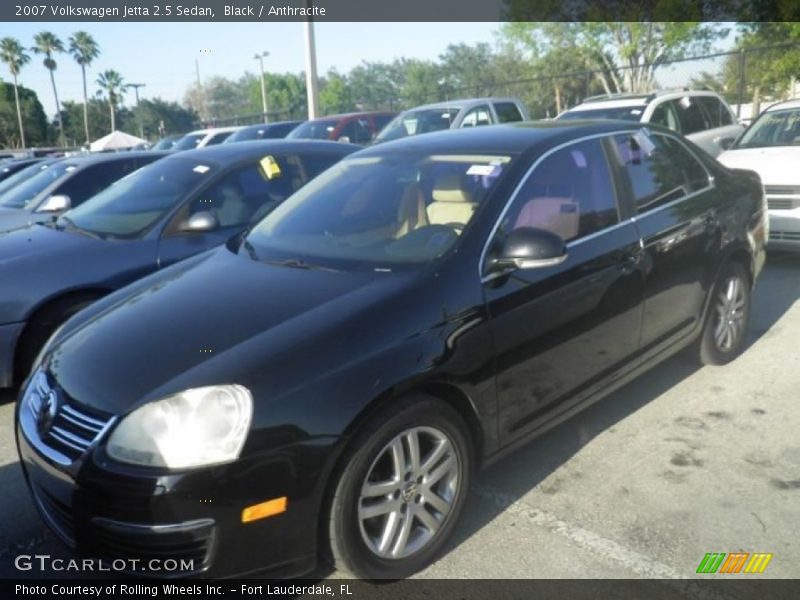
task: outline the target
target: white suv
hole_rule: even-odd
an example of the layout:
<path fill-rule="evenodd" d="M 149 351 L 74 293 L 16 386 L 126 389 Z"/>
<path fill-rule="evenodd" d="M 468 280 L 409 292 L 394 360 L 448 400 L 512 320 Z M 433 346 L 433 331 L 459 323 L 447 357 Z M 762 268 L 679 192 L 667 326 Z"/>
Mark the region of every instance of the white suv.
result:
<path fill-rule="evenodd" d="M 615 119 L 659 124 L 681 134 L 715 157 L 730 146 L 744 128 L 737 120 L 735 114 L 720 96 L 714 92 L 681 90 L 683 91 L 663 91 L 646 94 L 622 94 L 598 96 L 586 99 L 583 103 L 559 115 L 557 119 Z"/>

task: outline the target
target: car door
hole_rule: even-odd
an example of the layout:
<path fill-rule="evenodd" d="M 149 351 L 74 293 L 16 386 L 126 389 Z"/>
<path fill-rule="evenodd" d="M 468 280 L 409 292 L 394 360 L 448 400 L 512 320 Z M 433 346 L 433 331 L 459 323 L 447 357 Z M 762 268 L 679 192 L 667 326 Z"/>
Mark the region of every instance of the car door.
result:
<path fill-rule="evenodd" d="M 709 173 L 688 147 L 672 135 L 642 131 L 615 136 L 612 161 L 622 171 L 629 196 L 636 210 L 636 221 L 644 248 L 643 266 L 647 275 L 645 293 L 641 347 L 643 352 L 669 345 L 692 331 L 700 317 L 705 296 L 704 283 L 717 259 L 714 255 L 719 231 L 715 210 L 715 193 Z"/>
<path fill-rule="evenodd" d="M 234 235 L 262 218 L 308 181 L 308 169 L 297 155 L 270 155 L 259 159 L 254 158 L 227 171 L 183 203 L 172 215 L 161 236 L 158 253 L 159 266 L 163 267 L 198 253 L 222 244 Z M 185 228 L 191 217 L 199 213 L 207 213 L 217 225 L 208 231 L 190 231 Z"/>
<path fill-rule="evenodd" d="M 640 334 L 644 277 L 640 265 L 640 238 L 633 222 L 618 203 L 618 186 L 607 159 L 607 138 L 595 137 L 561 147 L 539 161 L 523 183 L 502 218 L 489 248 L 497 248 L 506 234 L 519 227 L 533 227 L 554 232 L 567 242 L 567 259 L 559 265 L 517 270 L 508 276 L 484 279 L 484 291 L 495 344 L 500 440 L 507 443 L 531 431 L 575 401 L 576 395 L 601 381 L 637 352 Z"/>

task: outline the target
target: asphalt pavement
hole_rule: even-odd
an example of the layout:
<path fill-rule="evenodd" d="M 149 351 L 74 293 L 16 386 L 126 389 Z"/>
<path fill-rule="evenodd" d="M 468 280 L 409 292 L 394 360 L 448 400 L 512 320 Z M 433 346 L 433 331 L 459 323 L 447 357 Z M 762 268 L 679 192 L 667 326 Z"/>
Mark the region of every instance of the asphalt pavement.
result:
<path fill-rule="evenodd" d="M 483 472 L 475 480 L 463 519 L 446 553 L 418 577 L 443 578 L 692 578 L 706 552 L 770 552 L 774 556 L 761 577 L 800 578 L 800 354 L 796 346 L 800 337 L 800 257 L 786 254 L 771 256 L 756 288 L 746 352 L 729 366 L 700 368 L 680 354 Z M 0 398 L 0 578 L 26 576 L 14 569 L 14 556 L 25 553 L 70 557 L 70 553 L 42 526 L 25 489 L 13 442 L 13 406 L 7 393 Z M 335 578 L 338 574 L 321 571 L 318 576 Z"/>

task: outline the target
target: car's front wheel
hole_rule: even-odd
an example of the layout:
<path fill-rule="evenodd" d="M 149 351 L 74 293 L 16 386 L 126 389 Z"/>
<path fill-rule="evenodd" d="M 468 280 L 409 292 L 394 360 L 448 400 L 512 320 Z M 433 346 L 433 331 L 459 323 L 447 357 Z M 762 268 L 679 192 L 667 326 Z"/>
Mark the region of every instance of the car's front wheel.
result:
<path fill-rule="evenodd" d="M 723 365 L 734 359 L 742 351 L 750 313 L 751 291 L 750 279 L 744 267 L 737 263 L 729 263 L 721 272 L 712 294 L 710 309 L 699 343 L 699 357 L 702 364 L 715 365 Z"/>
<path fill-rule="evenodd" d="M 430 396 L 423 395 L 406 399 L 375 416 L 352 443 L 343 461 L 330 505 L 328 532 L 331 555 L 335 567 L 361 578 L 404 578 L 427 566 L 446 542 L 460 515 L 468 488 L 473 459 L 469 430 L 459 413 L 448 404 Z"/>

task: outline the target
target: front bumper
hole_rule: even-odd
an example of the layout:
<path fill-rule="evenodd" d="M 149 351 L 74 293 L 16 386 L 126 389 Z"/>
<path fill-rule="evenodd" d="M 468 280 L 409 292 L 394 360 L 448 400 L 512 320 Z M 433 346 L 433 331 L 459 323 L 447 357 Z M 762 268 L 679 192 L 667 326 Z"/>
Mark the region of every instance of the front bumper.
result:
<path fill-rule="evenodd" d="M 10 324 L 0 325 L 0 389 L 9 387 L 13 384 L 14 364 L 14 351 L 20 335 L 24 327 L 25 323 L 12 323 Z"/>
<path fill-rule="evenodd" d="M 40 515 L 58 537 L 84 557 L 100 558 L 130 574 L 163 577 L 197 576 L 210 577 L 240 576 L 262 571 L 273 577 L 299 576 L 315 569 L 317 558 L 317 535 L 324 477 L 334 438 L 305 442 L 265 456 L 242 459 L 234 463 L 175 474 L 150 474 L 145 469 L 116 464 L 106 458 L 102 449 L 95 444 L 80 456 L 68 459 L 47 447 L 46 434 L 40 435 L 30 419 L 19 417 L 25 403 L 20 401 L 17 411 L 16 441 L 25 477 Z M 243 508 L 280 496 L 288 496 L 287 512 L 242 525 Z"/>

